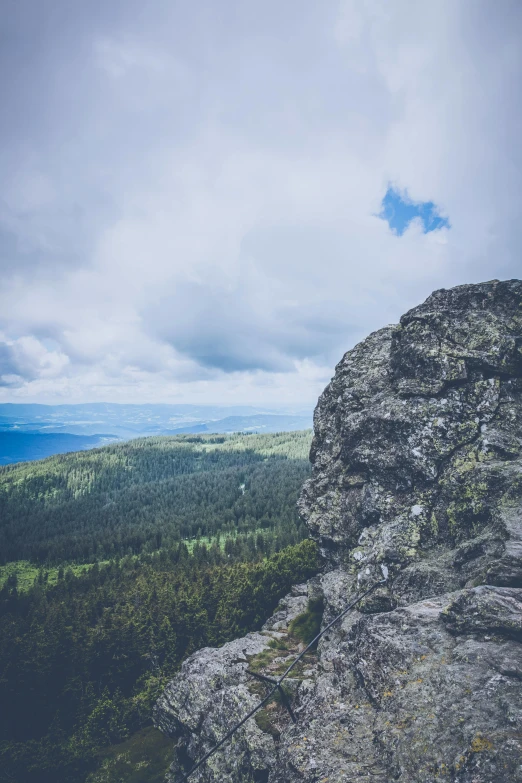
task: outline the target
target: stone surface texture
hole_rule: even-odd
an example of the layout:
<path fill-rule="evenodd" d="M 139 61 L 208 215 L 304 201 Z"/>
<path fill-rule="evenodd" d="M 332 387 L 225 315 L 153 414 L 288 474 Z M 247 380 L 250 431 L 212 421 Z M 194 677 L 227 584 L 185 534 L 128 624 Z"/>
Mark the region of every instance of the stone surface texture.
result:
<path fill-rule="evenodd" d="M 214 650 L 205 649 L 194 654 L 167 688 L 156 708 L 156 723 L 175 739 L 176 753 L 169 777 L 173 782 L 257 702 L 246 667 L 276 639 L 285 639 L 291 619 L 306 608 L 307 597 L 324 597 L 324 627 L 356 594 L 381 576 L 381 565 L 388 567 L 389 585 L 379 588 L 322 638 L 316 654 L 292 681 L 292 705 L 299 721 L 294 725 L 283 711 L 273 713 L 277 731 L 253 719 L 193 777 L 194 783 L 349 783 L 432 783 L 521 783 L 522 779 L 522 282 L 514 280 L 462 286 L 436 292 L 401 318 L 400 324 L 376 331 L 343 357 L 316 407 L 311 458 L 314 473 L 302 490 L 299 508 L 325 558 L 324 573 L 288 596 L 263 631 Z"/>

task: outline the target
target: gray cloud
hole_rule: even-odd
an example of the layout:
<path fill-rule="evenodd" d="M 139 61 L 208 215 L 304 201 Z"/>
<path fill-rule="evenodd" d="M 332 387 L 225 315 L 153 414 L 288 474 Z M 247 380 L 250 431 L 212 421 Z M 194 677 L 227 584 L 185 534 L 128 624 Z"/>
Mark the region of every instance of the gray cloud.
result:
<path fill-rule="evenodd" d="M 34 380 L 38 375 L 35 364 L 31 359 L 24 354 L 16 344 L 9 344 L 4 342 L 0 342 L 0 386 L 16 388 L 21 386 L 25 382 Z"/>
<path fill-rule="evenodd" d="M 486 0 L 442 0 L 438 4 L 352 0 L 197 3 L 125 0 L 20 0 L 9 5 L 0 52 L 2 117 L 0 132 L 0 323 L 4 376 L 17 379 L 0 399 L 171 399 L 193 401 L 315 399 L 341 354 L 368 331 L 392 321 L 436 288 L 476 280 L 520 275 L 519 218 L 522 194 L 521 110 L 518 95 L 522 72 L 522 5 L 516 0 L 504 0 L 501 9 Z M 389 183 L 406 190 L 414 201 L 434 201 L 453 227 L 425 236 L 414 224 L 399 238 L 376 216 Z"/>
<path fill-rule="evenodd" d="M 0 385 L 12 385 L 11 381 L 4 380 L 4 377 L 15 376 L 20 376 L 18 363 L 11 347 L 4 343 L 0 343 Z"/>
<path fill-rule="evenodd" d="M 254 370 L 281 372 L 294 370 L 293 359 L 312 359 L 335 356 L 340 349 L 339 343 L 347 343 L 355 330 L 349 320 L 349 314 L 341 302 L 310 303 L 305 308 L 292 304 L 283 305 L 270 299 L 270 291 L 265 299 L 263 293 L 244 285 L 227 290 L 215 283 L 206 284 L 184 283 L 162 298 L 144 312 L 143 317 L 149 328 L 155 336 L 170 343 L 176 350 L 192 358 L 205 367 L 231 372 Z"/>
<path fill-rule="evenodd" d="M 59 347 L 47 341 L 47 345 L 33 337 L 24 337 L 14 341 L 5 341 L 0 338 L 0 385 L 7 387 L 18 388 L 22 387 L 26 384 L 41 378 L 54 380 L 62 374 L 69 362 L 69 358 L 61 351 Z"/>

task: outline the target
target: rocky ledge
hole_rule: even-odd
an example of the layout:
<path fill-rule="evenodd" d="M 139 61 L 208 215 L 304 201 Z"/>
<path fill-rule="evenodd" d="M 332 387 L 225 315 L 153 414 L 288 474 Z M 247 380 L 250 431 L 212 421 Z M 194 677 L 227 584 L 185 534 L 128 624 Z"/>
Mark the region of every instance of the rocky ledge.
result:
<path fill-rule="evenodd" d="M 278 674 L 304 644 L 298 629 L 318 619 L 324 626 L 362 589 L 379 577 L 382 564 L 389 570 L 389 585 L 378 589 L 324 637 L 293 675 L 287 687 L 297 724 L 276 701 L 251 720 L 193 776 L 194 783 L 389 783 L 395 779 L 405 783 L 513 783 L 522 779 L 522 282 L 516 280 L 463 286 L 437 292 L 401 318 L 400 324 L 377 331 L 344 356 L 316 408 L 311 459 L 314 473 L 301 492 L 300 509 L 325 558 L 325 571 L 306 586 L 296 587 L 261 631 L 215 649 L 200 650 L 188 659 L 156 705 L 155 723 L 174 739 L 175 755 L 169 778 L 174 782 L 255 704 L 264 688 L 246 670 Z"/>

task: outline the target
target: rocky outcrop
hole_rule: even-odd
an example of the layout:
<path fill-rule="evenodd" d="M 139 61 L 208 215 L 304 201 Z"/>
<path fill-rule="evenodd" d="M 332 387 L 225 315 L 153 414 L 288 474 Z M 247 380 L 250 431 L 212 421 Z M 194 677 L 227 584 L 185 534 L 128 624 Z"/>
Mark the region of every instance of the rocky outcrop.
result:
<path fill-rule="evenodd" d="M 324 600 L 323 626 L 387 566 L 390 579 L 325 636 L 290 684 L 292 704 L 299 721 L 294 725 L 279 704 L 248 724 L 193 777 L 193 781 L 300 783 L 349 781 L 423 783 L 444 780 L 461 783 L 509 783 L 522 780 L 522 281 L 493 282 L 438 291 L 394 325 L 374 333 L 343 357 L 315 410 L 311 478 L 303 489 L 299 507 L 326 560 L 325 572 L 308 586 L 309 596 Z M 168 687 L 156 710 L 157 724 L 176 739 L 178 752 L 172 768 L 172 781 L 254 705 L 259 688 L 246 673 L 247 666 L 278 673 L 298 647 L 290 619 L 304 610 L 307 598 L 302 594 L 289 597 L 266 629 L 217 650 L 202 650 L 191 657 Z"/>
<path fill-rule="evenodd" d="M 276 614 L 266 622 L 260 633 L 253 633 L 224 645 L 220 649 L 206 648 L 197 652 L 184 662 L 180 674 L 170 682 L 156 706 L 154 714 L 156 726 L 176 740 L 176 755 L 170 770 L 170 779 L 176 780 L 213 746 L 261 700 L 265 688 L 247 673 L 247 669 L 275 676 L 292 661 L 299 649 L 299 642 L 288 633 L 292 622 L 306 612 L 309 599 L 313 599 L 317 580 L 311 580 L 309 585 L 298 585 L 280 603 Z M 287 725 L 287 713 L 276 703 L 272 703 L 269 710 L 258 713 L 257 718 L 249 721 L 218 754 L 209 759 L 206 771 L 194 774 L 194 780 L 218 780 L 230 783 L 237 781 L 266 781 L 269 769 L 277 755 L 276 739 Z M 294 692 L 311 676 L 311 658 L 315 664 L 315 656 L 311 655 L 287 683 Z"/>

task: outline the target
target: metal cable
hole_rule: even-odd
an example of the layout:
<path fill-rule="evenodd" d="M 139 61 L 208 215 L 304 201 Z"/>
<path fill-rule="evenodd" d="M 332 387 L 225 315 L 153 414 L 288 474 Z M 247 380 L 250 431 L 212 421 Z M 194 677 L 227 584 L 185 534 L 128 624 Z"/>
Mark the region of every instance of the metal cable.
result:
<path fill-rule="evenodd" d="M 293 721 L 296 722 L 289 704 L 285 704 L 284 692 L 281 686 L 283 681 L 311 647 L 336 623 L 341 619 L 364 598 L 372 592 L 377 586 L 387 583 L 387 576 L 385 578 L 375 583 L 353 601 L 337 616 L 310 642 L 281 676 L 276 680 L 247 671 L 247 673 L 273 684 L 271 691 L 238 723 L 209 751 L 180 779 L 179 783 L 186 783 L 191 775 L 211 756 L 224 744 L 228 741 L 238 729 L 262 707 L 269 701 L 276 691 L 283 693 L 282 700 L 287 708 Z"/>

